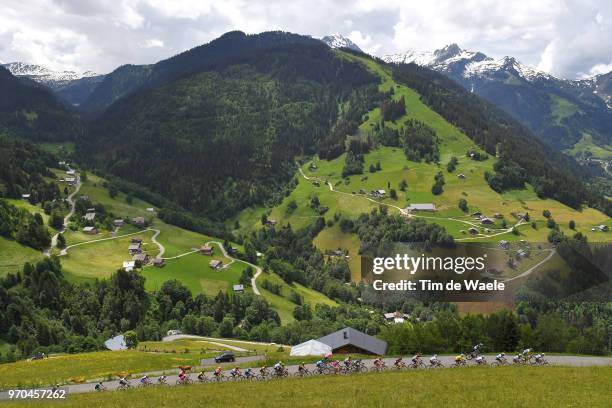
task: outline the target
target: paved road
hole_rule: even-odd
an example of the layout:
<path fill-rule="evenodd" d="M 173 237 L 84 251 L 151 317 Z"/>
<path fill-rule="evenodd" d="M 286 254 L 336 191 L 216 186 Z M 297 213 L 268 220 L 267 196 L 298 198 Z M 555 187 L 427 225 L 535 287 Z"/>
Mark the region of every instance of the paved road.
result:
<path fill-rule="evenodd" d="M 70 204 L 70 208 L 69 213 L 65 216 L 63 221 L 62 230 L 58 232 L 52 236 L 51 243 L 50 247 L 43 250 L 43 254 L 46 256 L 50 256 L 50 251 L 57 246 L 57 241 L 59 234 L 65 232 L 69 222 L 70 218 L 75 212 L 75 202 L 73 198 L 79 191 L 82 185 L 79 173 L 76 176 L 76 188 L 67 198 L 68 203 Z"/>
<path fill-rule="evenodd" d="M 256 281 L 263 271 L 260 267 L 247 261 L 235 258 L 229 255 L 221 242 L 217 241 L 210 241 L 205 244 L 216 244 L 220 249 L 225 257 L 230 259 L 230 262 L 222 267 L 224 268 L 230 265 L 235 262 L 243 263 L 255 269 L 255 273 L 251 279 L 251 283 L 253 291 L 256 295 L 262 295 L 257 287 Z"/>
<path fill-rule="evenodd" d="M 159 247 L 159 252 L 157 256 L 158 258 L 162 258 L 164 253 L 165 253 L 165 248 L 161 243 L 157 241 L 157 237 L 159 236 L 160 232 L 160 230 L 156 229 L 151 229 L 155 232 L 154 234 L 151 238 L 151 241 Z"/>
<path fill-rule="evenodd" d="M 575 366 L 579 367 L 594 366 L 612 366 L 612 357 L 571 356 L 547 356 L 548 361 L 553 365 Z M 73 393 L 94 392 L 95 383 L 86 383 L 82 384 L 75 384 L 62 387 L 68 390 L 68 393 Z M 446 367 L 453 365 L 454 356 L 439 356 L 439 358 Z M 102 382 L 108 390 L 116 390 L 118 386 L 118 380 Z M 175 385 L 178 378 L 177 374 L 167 375 L 167 384 L 171 385 Z M 286 366 L 291 375 L 297 372 L 297 365 Z M 384 361 L 388 367 L 393 366 L 394 358 L 385 358 Z M 364 360 L 365 365 L 370 369 L 373 365 L 373 359 Z M 205 374 L 208 378 L 213 377 L 211 373 L 214 366 L 210 366 Z M 7 392 L 0 392 L 0 400 L 8 399 Z M 153 382 L 156 382 L 159 372 L 149 375 Z M 227 367 L 223 372 L 225 376 L 229 376 L 229 368 L 232 364 L 223 366 Z M 314 371 L 316 365 L 312 364 L 305 364 L 310 371 Z M 199 370 L 189 375 L 192 380 L 197 380 L 197 373 Z M 138 386 L 138 377 L 131 380 L 132 386 Z M 489 363 L 494 360 L 494 355 L 487 355 L 486 358 Z M 472 366 L 474 363 L 470 361 L 468 365 Z M 428 357 L 424 360 L 427 364 Z M 543 367 L 540 369 L 544 370 L 547 368 Z M 166 370 L 169 372 L 174 370 Z M 406 361 L 410 360 L 407 357 Z"/>
<path fill-rule="evenodd" d="M 151 228 L 146 228 L 148 229 L 141 230 L 131 233 L 115 236 L 87 241 L 82 242 L 71 245 L 61 250 L 59 256 L 63 256 L 67 255 L 68 250 L 74 247 L 105 241 L 112 240 L 135 235 L 140 234 L 144 232 L 152 230 Z"/>
<path fill-rule="evenodd" d="M 503 282 L 505 282 L 514 281 L 512 280 L 520 279 L 530 274 L 543 264 L 550 260 L 555 253 L 556 253 L 556 249 L 548 249 L 549 253 L 546 257 L 546 258 L 541 261 L 527 270 L 516 276 L 508 279 Z"/>

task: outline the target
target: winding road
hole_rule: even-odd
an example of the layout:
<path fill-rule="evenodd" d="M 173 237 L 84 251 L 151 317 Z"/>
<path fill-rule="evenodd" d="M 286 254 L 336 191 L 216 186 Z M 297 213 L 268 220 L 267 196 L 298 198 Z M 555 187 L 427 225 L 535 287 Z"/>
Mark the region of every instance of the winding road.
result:
<path fill-rule="evenodd" d="M 376 200 L 363 194 L 355 194 L 336 190 L 330 181 L 326 181 L 316 177 L 310 177 L 306 175 L 298 163 L 298 169 L 303 178 L 309 181 L 317 181 L 328 185 L 331 192 L 342 194 L 353 197 L 360 197 L 377 204 L 393 208 L 399 210 L 401 215 L 417 218 L 432 219 L 449 220 L 466 224 L 473 227 L 482 228 L 482 226 L 473 222 L 450 217 L 438 217 L 418 215 L 408 212 L 407 210 L 396 205 Z M 514 226 L 506 229 L 503 229 L 495 233 L 487 235 L 488 234 L 478 234 L 473 236 L 455 239 L 456 241 L 460 241 L 484 238 L 489 238 L 509 233 L 516 227 L 523 224 L 523 220 L 521 218 Z"/>
<path fill-rule="evenodd" d="M 65 199 L 69 202 L 70 208 L 69 213 L 65 216 L 63 221 L 62 230 L 53 235 L 51 239 L 51 243 L 50 247 L 43 250 L 43 255 L 49 257 L 51 250 L 57 246 L 57 241 L 59 234 L 65 232 L 70 219 L 74 215 L 75 211 L 75 203 L 74 196 L 78 193 L 80 189 L 82 184 L 81 179 L 79 174 L 76 174 L 76 189 Z"/>

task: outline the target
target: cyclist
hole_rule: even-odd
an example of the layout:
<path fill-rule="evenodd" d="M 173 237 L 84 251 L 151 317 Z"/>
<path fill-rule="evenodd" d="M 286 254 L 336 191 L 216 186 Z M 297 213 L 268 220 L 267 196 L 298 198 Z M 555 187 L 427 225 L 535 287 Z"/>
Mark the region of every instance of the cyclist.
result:
<path fill-rule="evenodd" d="M 184 381 L 187 375 L 185 369 L 181 367 L 178 376 L 181 381 Z"/>
<path fill-rule="evenodd" d="M 236 366 L 230 371 L 230 375 L 234 378 L 238 377 L 240 374 L 240 370 L 238 366 Z"/>
<path fill-rule="evenodd" d="M 486 363 L 486 359 L 485 361 L 484 356 L 480 355 L 477 357 L 476 357 L 475 361 L 477 365 L 485 365 Z"/>
<path fill-rule="evenodd" d="M 473 348 L 473 355 L 475 356 L 479 355 L 483 346 L 483 343 L 477 343 Z"/>
<path fill-rule="evenodd" d="M 316 363 L 316 367 L 319 372 L 322 372 L 325 366 L 325 362 L 322 360 L 318 360 Z"/>
<path fill-rule="evenodd" d="M 400 368 L 404 365 L 403 361 L 403 357 L 399 356 L 394 362 L 394 367 L 396 368 Z"/>
<path fill-rule="evenodd" d="M 102 391 L 106 390 L 106 388 L 103 384 L 102 382 L 98 382 L 95 386 L 95 390 L 98 391 Z"/>
<path fill-rule="evenodd" d="M 506 354 L 502 352 L 497 355 L 495 359 L 499 362 L 499 363 L 504 364 L 507 362 L 505 355 Z"/>
<path fill-rule="evenodd" d="M 414 367 L 418 367 L 418 366 L 421 361 L 421 356 L 419 352 L 417 352 L 412 358 L 411 360 Z"/>
<path fill-rule="evenodd" d="M 275 373 L 278 375 L 281 375 L 284 367 L 281 361 L 278 361 L 274 366 Z"/>
<path fill-rule="evenodd" d="M 339 364 L 340 364 L 338 360 L 334 360 L 336 361 L 331 362 L 332 368 L 333 368 L 335 373 L 337 373 L 339 370 Z"/>
<path fill-rule="evenodd" d="M 141 377 L 140 382 L 143 386 L 146 385 L 150 384 L 150 381 L 148 376 L 147 375 L 143 375 L 145 376 Z"/>
<path fill-rule="evenodd" d="M 380 369 L 384 367 L 385 365 L 385 364 L 381 357 L 379 357 L 375 359 L 373 363 L 375 368 Z"/>
<path fill-rule="evenodd" d="M 268 369 L 266 365 L 265 365 L 261 367 L 259 371 L 262 376 L 265 377 L 268 375 L 268 371 L 267 371 Z"/>
<path fill-rule="evenodd" d="M 251 368 L 247 368 L 245 371 L 244 376 L 248 379 L 252 378 L 254 375 Z"/>
<path fill-rule="evenodd" d="M 219 379 L 221 375 L 222 371 L 221 367 L 219 365 L 214 371 L 214 373 L 213 373 L 216 378 Z"/>
<path fill-rule="evenodd" d="M 457 365 L 461 365 L 465 364 L 465 356 L 463 353 L 455 357 L 455 364 Z"/>
<path fill-rule="evenodd" d="M 157 380 L 159 384 L 166 384 L 166 378 L 168 378 L 164 375 L 162 375 L 157 379 L 159 380 Z"/>
<path fill-rule="evenodd" d="M 129 387 L 129 382 L 125 377 L 121 377 L 119 381 L 119 386 L 122 387 Z"/>
<path fill-rule="evenodd" d="M 304 373 L 306 369 L 305 368 L 305 364 L 303 361 L 299 364 L 298 368 L 298 372 L 301 374 Z"/>
<path fill-rule="evenodd" d="M 201 371 L 198 375 L 197 377 L 200 382 L 206 381 L 204 380 L 206 379 L 204 371 Z"/>
<path fill-rule="evenodd" d="M 435 366 L 440 364 L 440 360 L 439 362 L 437 354 L 434 354 L 430 359 L 429 361 L 431 366 Z"/>
<path fill-rule="evenodd" d="M 534 356 L 535 360 L 535 363 L 539 364 L 543 362 L 545 354 L 543 353 L 539 353 Z"/>

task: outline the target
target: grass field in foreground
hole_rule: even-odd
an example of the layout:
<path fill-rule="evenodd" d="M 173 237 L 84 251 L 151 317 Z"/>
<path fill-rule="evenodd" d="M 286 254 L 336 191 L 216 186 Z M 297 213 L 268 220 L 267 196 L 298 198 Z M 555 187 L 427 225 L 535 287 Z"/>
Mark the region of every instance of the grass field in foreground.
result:
<path fill-rule="evenodd" d="M 122 351 L 116 352 L 102 351 L 97 352 L 51 356 L 47 359 L 34 361 L 19 361 L 14 363 L 0 364 L 0 389 L 5 389 L 9 387 L 30 386 L 46 386 L 56 383 L 62 384 L 78 378 L 88 379 L 105 378 L 109 375 L 116 379 L 116 374 L 121 372 L 138 373 L 158 370 L 175 369 L 180 365 L 195 365 L 199 364 L 200 357 L 199 353 L 147 353 L 135 351 Z"/>
<path fill-rule="evenodd" d="M 64 402 L 51 401 L 31 402 L 30 406 L 47 406 L 80 407 L 86 406 L 105 407 L 128 406 L 135 408 L 144 407 L 159 407 L 244 406 L 257 407 L 280 406 L 307 407 L 395 407 L 406 406 L 429 407 L 559 407 L 563 406 L 588 407 L 607 407 L 612 397 L 612 368 L 526 367 L 509 367 L 500 369 L 481 368 L 426 370 L 332 377 L 328 376 L 254 383 L 230 383 L 194 385 L 188 387 L 155 387 L 118 392 L 71 394 Z M 12 401 L 4 406 L 24 406 Z"/>

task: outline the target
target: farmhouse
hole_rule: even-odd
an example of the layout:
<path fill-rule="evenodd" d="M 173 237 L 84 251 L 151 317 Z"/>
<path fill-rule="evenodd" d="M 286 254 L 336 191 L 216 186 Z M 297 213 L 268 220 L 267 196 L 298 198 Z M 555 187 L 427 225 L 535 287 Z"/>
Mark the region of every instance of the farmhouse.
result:
<path fill-rule="evenodd" d="M 67 177 L 63 180 L 67 183 L 71 185 L 75 184 L 76 182 L 76 178 L 74 177 Z"/>
<path fill-rule="evenodd" d="M 132 219 L 132 223 L 137 226 L 142 227 L 146 225 L 146 221 L 145 221 L 144 217 L 136 217 Z"/>
<path fill-rule="evenodd" d="M 93 222 L 95 220 L 96 214 L 95 212 L 88 212 L 82 217 L 86 220 L 85 221 Z"/>
<path fill-rule="evenodd" d="M 501 240 L 498 245 L 499 245 L 499 247 L 505 250 L 511 249 L 510 248 L 510 243 L 506 240 Z"/>
<path fill-rule="evenodd" d="M 601 232 L 605 232 L 609 230 L 608 226 L 604 224 L 602 224 L 597 227 Z"/>
<path fill-rule="evenodd" d="M 147 264 L 149 261 L 149 255 L 145 253 L 138 253 L 133 255 L 132 260 L 136 262 L 140 262 L 142 266 L 143 265 Z"/>
<path fill-rule="evenodd" d="M 214 251 L 212 246 L 208 245 L 205 245 L 201 246 L 200 251 L 201 254 L 204 255 L 212 255 Z"/>
<path fill-rule="evenodd" d="M 469 228 L 469 233 L 475 235 L 473 234 L 478 234 L 478 229 L 474 227 Z"/>
<path fill-rule="evenodd" d="M 417 203 L 413 204 L 410 204 L 407 208 L 406 206 L 406 211 L 410 212 L 415 211 L 428 211 L 432 212 L 435 211 L 435 205 L 432 203 Z"/>
<path fill-rule="evenodd" d="M 71 169 L 70 169 L 66 171 L 66 174 L 69 175 L 74 175 L 76 174 L 75 170 Z"/>
<path fill-rule="evenodd" d="M 135 261 L 131 260 L 133 261 L 124 261 L 122 265 L 122 268 L 127 272 L 129 272 L 135 269 Z"/>
<path fill-rule="evenodd" d="M 161 267 L 165 266 L 165 262 L 164 262 L 163 258 L 157 257 L 153 259 L 153 266 L 157 267 Z"/>
<path fill-rule="evenodd" d="M 269 226 L 275 226 L 278 222 L 277 220 L 273 219 L 269 219 L 266 221 L 266 225 Z"/>
<path fill-rule="evenodd" d="M 396 324 L 405 322 L 405 320 L 410 318 L 410 315 L 397 311 L 396 312 L 386 313 L 384 313 L 384 316 L 387 321 Z"/>
<path fill-rule="evenodd" d="M 24 199 L 30 199 L 31 195 L 32 194 L 22 194 L 21 198 L 22 197 Z"/>
<path fill-rule="evenodd" d="M 116 219 L 115 221 L 114 219 L 114 224 L 116 227 L 120 227 L 124 226 L 125 223 L 123 219 Z"/>
<path fill-rule="evenodd" d="M 142 243 L 140 242 L 134 242 L 132 241 L 129 246 L 128 249 L 128 250 L 131 256 L 132 255 L 138 254 L 142 252 Z"/>
<path fill-rule="evenodd" d="M 494 224 L 494 220 L 490 218 L 484 217 L 482 218 L 481 219 L 481 223 L 484 225 L 490 225 Z"/>
<path fill-rule="evenodd" d="M 237 285 L 233 285 L 233 291 L 236 293 L 243 293 L 244 291 L 244 285 L 240 284 L 235 284 Z"/>
<path fill-rule="evenodd" d="M 89 235 L 94 235 L 98 233 L 98 231 L 95 227 L 91 226 L 87 226 L 83 228 L 82 232 Z"/>
<path fill-rule="evenodd" d="M 209 265 L 212 269 L 217 270 L 221 268 L 223 264 L 222 265 L 222 261 L 218 260 L 211 260 L 209 263 Z"/>
<path fill-rule="evenodd" d="M 470 215 L 473 217 L 478 217 L 482 215 L 483 214 L 479 211 L 477 211 L 473 213 Z"/>
<path fill-rule="evenodd" d="M 383 198 L 386 196 L 386 191 L 382 189 L 378 189 L 380 190 L 373 190 L 371 194 L 376 197 Z"/>
<path fill-rule="evenodd" d="M 331 347 L 332 351 L 335 353 L 350 353 L 367 354 L 384 355 L 387 348 L 387 343 L 384 341 L 368 335 L 350 327 L 345 328 L 322 337 L 316 340 Z"/>
<path fill-rule="evenodd" d="M 466 178 L 465 174 L 461 173 L 458 175 L 459 180 L 460 179 L 464 179 Z"/>

